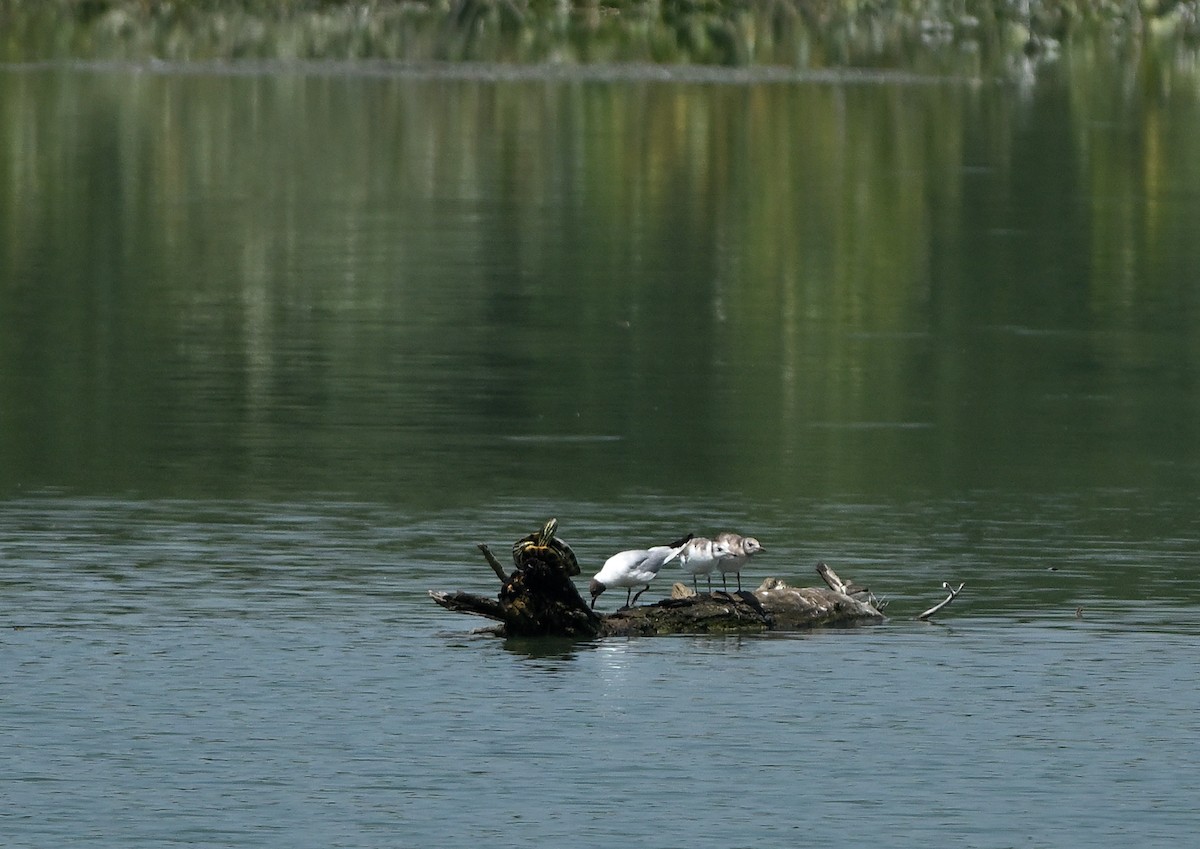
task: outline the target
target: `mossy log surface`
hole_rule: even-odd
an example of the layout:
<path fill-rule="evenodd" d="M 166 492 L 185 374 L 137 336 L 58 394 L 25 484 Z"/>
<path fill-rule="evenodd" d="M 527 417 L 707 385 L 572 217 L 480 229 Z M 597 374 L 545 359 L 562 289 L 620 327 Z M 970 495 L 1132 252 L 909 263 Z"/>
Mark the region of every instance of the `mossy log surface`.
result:
<path fill-rule="evenodd" d="M 571 567 L 543 548 L 538 556 L 520 557 L 513 572 L 507 574 L 485 544 L 478 547 L 502 582 L 497 599 L 463 593 L 429 591 L 433 601 L 449 610 L 490 618 L 502 623 L 494 630 L 505 637 L 554 636 L 588 639 L 600 637 L 788 631 L 879 622 L 885 618 L 870 590 L 854 587 L 838 578 L 823 562 L 816 569 L 829 587 L 793 588 L 777 578 L 768 578 L 754 591 L 695 594 L 683 584 L 675 584 L 671 597 L 655 603 L 620 609 L 608 615 L 596 614 L 583 599 L 571 578 Z"/>
<path fill-rule="evenodd" d="M 859 599 L 831 589 L 820 587 L 795 588 L 776 578 L 768 578 L 754 591 L 694 594 L 682 584 L 674 585 L 672 597 L 653 604 L 621 609 L 603 618 L 600 635 L 605 636 L 735 633 L 804 630 L 818 627 L 851 625 L 882 621 L 885 616 L 866 599 Z"/>

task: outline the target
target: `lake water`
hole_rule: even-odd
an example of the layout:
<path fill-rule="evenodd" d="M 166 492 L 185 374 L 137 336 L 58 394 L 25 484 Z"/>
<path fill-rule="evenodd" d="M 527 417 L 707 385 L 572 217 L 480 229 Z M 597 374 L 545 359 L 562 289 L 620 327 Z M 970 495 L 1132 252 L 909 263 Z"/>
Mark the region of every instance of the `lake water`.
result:
<path fill-rule="evenodd" d="M 210 846 L 333 847 L 909 845 L 1099 847 L 1180 845 L 1200 832 L 1196 660 L 1200 639 L 1200 239 L 1200 107 L 1191 76 L 1151 89 L 1069 66 L 1027 88 L 950 80 L 683 78 L 304 66 L 91 66 L 0 69 L 0 794 L 0 842 L 6 847 Z M 728 528 L 756 534 L 767 548 L 744 575 L 811 585 L 818 559 L 890 600 L 885 625 L 784 636 L 504 642 L 430 602 L 429 588 L 493 594 L 497 583 L 474 544 L 503 548 L 554 515 L 588 575 L 618 549 Z M 942 581 L 967 585 L 933 624 L 912 617 L 943 597 Z"/>

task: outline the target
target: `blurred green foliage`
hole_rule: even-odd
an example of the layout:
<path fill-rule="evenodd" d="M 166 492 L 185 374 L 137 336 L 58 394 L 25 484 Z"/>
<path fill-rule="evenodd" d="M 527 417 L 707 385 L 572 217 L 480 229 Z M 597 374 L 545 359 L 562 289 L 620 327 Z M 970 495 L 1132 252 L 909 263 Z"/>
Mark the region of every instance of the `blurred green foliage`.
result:
<path fill-rule="evenodd" d="M 354 59 L 585 63 L 610 62 L 689 63 L 736 66 L 775 65 L 794 68 L 861 67 L 899 68 L 930 72 L 991 74 L 1013 64 L 1050 58 L 1079 45 L 1138 62 L 1147 51 L 1193 62 L 1200 47 L 1200 2 L 1196 0 L 1006 0 L 611 0 L 137 0 L 0 0 L 0 61 L 39 61 L 69 58 L 117 60 Z"/>

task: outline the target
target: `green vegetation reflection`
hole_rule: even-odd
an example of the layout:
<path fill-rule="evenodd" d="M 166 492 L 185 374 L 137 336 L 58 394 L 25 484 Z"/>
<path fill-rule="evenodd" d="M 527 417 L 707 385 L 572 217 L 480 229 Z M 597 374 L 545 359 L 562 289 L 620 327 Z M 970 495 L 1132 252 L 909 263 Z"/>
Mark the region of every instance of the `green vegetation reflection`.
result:
<path fill-rule="evenodd" d="M 374 79 L 321 75 L 169 75 L 46 70 L 0 75 L 0 437 L 10 480 L 115 482 L 156 476 L 185 490 L 202 480 L 251 487 L 279 478 L 328 484 L 387 474 L 406 480 L 524 489 L 547 485 L 597 491 L 637 469 L 706 486 L 705 465 L 736 460 L 739 475 L 767 491 L 984 483 L 1058 464 L 1081 480 L 1148 481 L 1195 467 L 1200 339 L 1191 270 L 1200 267 L 1200 243 L 1190 233 L 1200 187 L 1200 110 L 1181 97 L 1166 121 L 1161 104 L 1102 78 L 1028 96 L 994 96 L 967 86 L 740 86 Z"/>

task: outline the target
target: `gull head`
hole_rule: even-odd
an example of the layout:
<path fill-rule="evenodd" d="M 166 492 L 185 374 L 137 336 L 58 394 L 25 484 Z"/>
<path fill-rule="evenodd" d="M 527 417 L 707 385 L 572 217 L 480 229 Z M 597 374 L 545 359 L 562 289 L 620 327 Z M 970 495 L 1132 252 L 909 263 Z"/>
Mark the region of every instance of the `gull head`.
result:
<path fill-rule="evenodd" d="M 727 542 L 723 541 L 713 541 L 711 548 L 712 559 L 717 560 L 729 559 L 736 556 Z"/>

